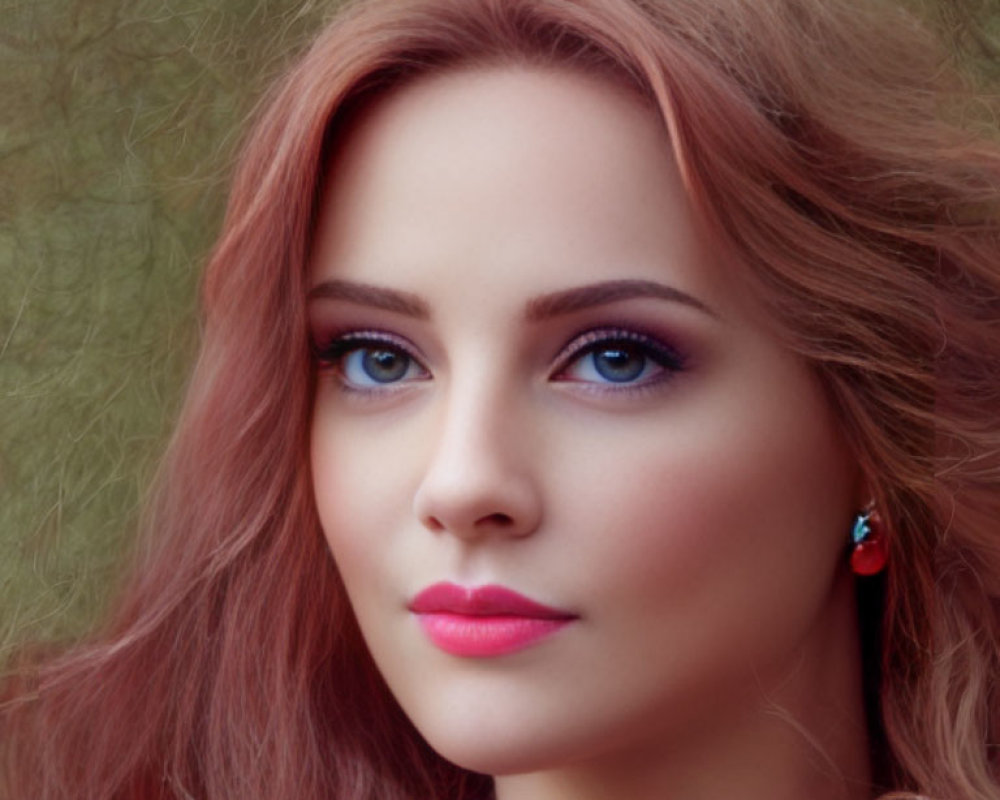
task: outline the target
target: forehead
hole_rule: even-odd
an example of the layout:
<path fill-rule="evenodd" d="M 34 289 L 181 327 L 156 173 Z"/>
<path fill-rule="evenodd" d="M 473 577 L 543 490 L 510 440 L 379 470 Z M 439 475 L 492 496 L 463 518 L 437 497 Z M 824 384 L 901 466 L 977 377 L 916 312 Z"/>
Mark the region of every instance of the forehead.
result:
<path fill-rule="evenodd" d="M 509 286 L 517 275 L 530 275 L 534 291 L 561 289 L 568 281 L 578 283 L 622 277 L 669 279 L 686 292 L 714 294 L 704 250 L 661 117 L 634 90 L 601 76 L 548 67 L 508 66 L 460 70 L 424 77 L 371 102 L 347 125 L 330 162 L 311 269 L 313 283 L 332 277 L 379 283 L 419 292 L 428 272 L 454 277 L 474 271 L 493 282 L 497 291 Z"/>

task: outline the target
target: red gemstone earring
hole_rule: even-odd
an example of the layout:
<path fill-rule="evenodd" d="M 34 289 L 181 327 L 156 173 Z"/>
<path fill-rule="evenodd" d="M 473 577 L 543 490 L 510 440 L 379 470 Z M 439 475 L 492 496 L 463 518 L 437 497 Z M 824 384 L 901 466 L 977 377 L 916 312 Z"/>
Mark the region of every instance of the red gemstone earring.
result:
<path fill-rule="evenodd" d="M 883 523 L 874 508 L 870 507 L 856 517 L 852 532 L 853 549 L 850 558 L 851 567 L 854 573 L 861 576 L 869 576 L 877 574 L 885 567 L 888 556 L 888 548 L 885 540 Z"/>

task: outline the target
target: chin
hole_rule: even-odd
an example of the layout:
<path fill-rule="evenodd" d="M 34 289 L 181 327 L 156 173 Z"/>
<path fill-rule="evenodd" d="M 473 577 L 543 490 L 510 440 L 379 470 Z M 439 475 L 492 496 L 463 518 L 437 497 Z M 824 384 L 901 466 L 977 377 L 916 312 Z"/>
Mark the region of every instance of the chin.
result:
<path fill-rule="evenodd" d="M 557 753 L 551 751 L 544 740 L 540 742 L 526 737 L 516 741 L 499 741 L 485 733 L 474 740 L 468 737 L 461 740 L 436 741 L 427 739 L 434 750 L 451 763 L 468 770 L 494 776 L 524 774 L 552 768 L 559 760 Z"/>
<path fill-rule="evenodd" d="M 417 726 L 424 738 L 439 755 L 462 768 L 494 776 L 525 774 L 549 769 L 598 756 L 610 743 L 603 725 L 598 732 L 581 720 L 569 719 L 561 721 L 550 716 L 545 720 L 533 719 L 528 714 L 515 717 L 505 713 L 502 717 L 487 714 L 469 715 L 462 719 L 452 717 L 446 720 L 436 719 Z"/>

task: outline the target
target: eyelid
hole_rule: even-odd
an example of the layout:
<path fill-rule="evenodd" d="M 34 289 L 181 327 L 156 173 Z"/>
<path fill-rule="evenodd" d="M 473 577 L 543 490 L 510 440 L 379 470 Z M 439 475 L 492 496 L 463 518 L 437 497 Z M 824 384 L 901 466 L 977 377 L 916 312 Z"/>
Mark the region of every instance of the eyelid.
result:
<path fill-rule="evenodd" d="M 367 345 L 378 344 L 386 344 L 400 350 L 419 364 L 422 369 L 427 369 L 416 349 L 408 340 L 395 334 L 373 329 L 355 329 L 329 334 L 323 338 L 328 343 L 322 347 L 313 339 L 312 348 L 314 357 L 322 364 L 332 363 L 353 350 L 361 349 Z"/>
<path fill-rule="evenodd" d="M 632 323 L 624 324 L 605 324 L 577 334 L 558 352 L 548 379 L 557 381 L 580 358 L 603 344 L 618 342 L 632 343 L 642 348 L 647 358 L 662 368 L 663 376 L 631 383 L 611 384 L 605 391 L 623 392 L 645 389 L 687 368 L 687 357 L 682 351 L 664 339 L 663 335 L 650 333 Z M 400 351 L 423 373 L 421 380 L 433 377 L 418 349 L 406 338 L 394 333 L 376 329 L 349 329 L 324 334 L 323 340 L 329 343 L 321 347 L 315 337 L 312 342 L 312 350 L 321 370 L 338 370 L 348 354 L 358 350 L 384 345 Z M 389 384 L 370 391 L 353 385 L 342 376 L 339 381 L 345 390 L 358 393 L 384 394 L 412 384 L 413 379 Z"/>
<path fill-rule="evenodd" d="M 593 328 L 577 335 L 562 349 L 556 359 L 556 365 L 551 376 L 556 377 L 567 369 L 577 358 L 591 350 L 593 346 L 612 341 L 620 341 L 630 342 L 643 346 L 655 356 L 659 356 L 658 363 L 678 370 L 684 367 L 686 359 L 675 347 L 663 341 L 662 337 L 648 333 L 633 326 L 618 326 L 612 325 Z"/>
<path fill-rule="evenodd" d="M 432 379 L 432 375 L 414 346 L 405 338 L 389 332 L 369 329 L 352 329 L 344 331 L 326 334 L 323 339 L 330 344 L 320 348 L 313 340 L 313 354 L 318 364 L 319 373 L 327 373 L 344 395 L 360 400 L 373 401 L 386 400 L 410 389 L 416 384 Z M 349 358 L 356 352 L 380 347 L 398 350 L 420 374 L 396 381 L 381 383 L 356 382 L 347 375 Z"/>

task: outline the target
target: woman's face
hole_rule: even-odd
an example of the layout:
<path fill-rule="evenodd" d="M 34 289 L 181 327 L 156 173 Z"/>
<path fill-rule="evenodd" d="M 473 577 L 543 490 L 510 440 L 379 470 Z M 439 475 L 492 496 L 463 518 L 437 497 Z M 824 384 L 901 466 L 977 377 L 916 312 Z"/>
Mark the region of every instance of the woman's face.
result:
<path fill-rule="evenodd" d="M 423 79 L 373 103 L 347 131 L 331 166 L 311 267 L 310 321 L 320 364 L 312 431 L 312 469 L 320 520 L 370 651 L 400 704 L 433 747 L 462 766 L 495 774 L 522 772 L 689 739 L 784 696 L 785 688 L 829 670 L 831 633 L 845 617 L 843 555 L 857 498 L 857 476 L 823 393 L 810 371 L 773 339 L 747 295 L 715 259 L 698 231 L 661 121 L 640 100 L 603 79 L 550 69 L 514 67 L 461 71 Z M 527 605 L 498 586 L 544 607 Z"/>

